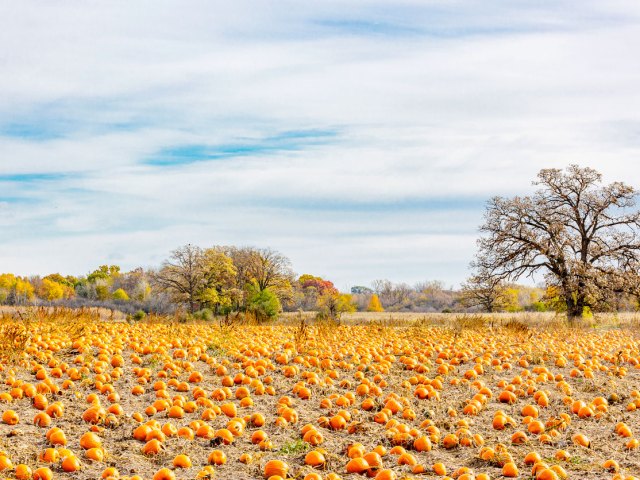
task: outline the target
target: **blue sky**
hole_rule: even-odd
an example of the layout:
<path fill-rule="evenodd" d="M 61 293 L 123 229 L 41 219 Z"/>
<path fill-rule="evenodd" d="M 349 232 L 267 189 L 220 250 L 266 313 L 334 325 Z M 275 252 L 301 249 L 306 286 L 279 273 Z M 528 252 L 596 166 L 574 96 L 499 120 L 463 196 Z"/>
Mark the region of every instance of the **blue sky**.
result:
<path fill-rule="evenodd" d="M 0 4 L 0 269 L 26 275 L 56 272 L 83 274 L 102 263 L 119 263 L 124 269 L 159 265 L 172 249 L 185 243 L 269 246 L 289 255 L 297 272 L 324 275 L 343 289 L 382 278 L 411 283 L 435 278 L 453 286 L 467 277 L 486 198 L 527 193 L 538 169 L 578 163 L 601 170 L 607 179 L 640 185 L 640 59 L 640 4 L 635 0 L 589 1 L 377 1 L 339 2 L 177 1 L 43 2 L 26 0 Z"/>

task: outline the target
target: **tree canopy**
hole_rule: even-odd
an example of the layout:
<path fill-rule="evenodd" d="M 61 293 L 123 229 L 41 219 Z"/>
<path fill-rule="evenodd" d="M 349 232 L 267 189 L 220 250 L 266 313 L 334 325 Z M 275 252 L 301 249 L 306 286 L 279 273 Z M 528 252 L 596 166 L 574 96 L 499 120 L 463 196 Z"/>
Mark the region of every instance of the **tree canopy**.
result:
<path fill-rule="evenodd" d="M 507 198 L 495 197 L 488 202 L 484 223 L 479 230 L 483 235 L 478 242 L 478 254 L 472 266 L 482 275 L 495 280 L 516 280 L 523 276 L 533 277 L 540 271 L 548 285 L 554 286 L 560 293 L 566 305 L 567 315 L 572 322 L 583 314 L 586 307 L 592 310 L 608 308 L 611 298 L 617 294 L 637 292 L 640 254 L 640 213 L 636 207 L 636 190 L 620 182 L 603 185 L 601 174 L 595 170 L 572 165 L 564 171 L 557 169 L 542 169 L 534 183 L 539 189 L 531 196 Z"/>

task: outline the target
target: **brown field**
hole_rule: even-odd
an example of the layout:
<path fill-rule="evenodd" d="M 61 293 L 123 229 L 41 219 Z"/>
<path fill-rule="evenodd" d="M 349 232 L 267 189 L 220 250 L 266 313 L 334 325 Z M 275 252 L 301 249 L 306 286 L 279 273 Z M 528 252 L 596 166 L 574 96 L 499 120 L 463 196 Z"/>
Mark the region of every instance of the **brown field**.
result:
<path fill-rule="evenodd" d="M 308 320 L 301 324 L 299 314 L 286 315 L 279 324 L 263 326 L 168 322 L 157 318 L 135 324 L 117 320 L 104 312 L 28 311 L 3 310 L 0 325 L 0 413 L 16 412 L 18 424 L 0 423 L 0 467 L 4 478 L 16 478 L 15 466 L 25 464 L 33 471 L 46 466 L 60 479 L 132 478 L 181 479 L 204 478 L 235 479 L 264 478 L 264 465 L 272 459 L 288 464 L 287 477 L 316 479 L 413 478 L 448 478 L 433 471 L 434 464 L 442 463 L 451 478 L 504 478 L 502 464 L 513 461 L 522 479 L 536 478 L 524 457 L 535 451 L 546 465 L 548 478 L 609 479 L 640 475 L 640 405 L 640 330 L 636 315 L 595 317 L 587 327 L 570 330 L 553 314 L 473 316 L 407 314 L 354 314 L 344 318 L 343 325 Z M 103 460 L 90 460 L 79 439 L 92 430 L 102 445 L 88 455 L 104 456 Z M 370 462 L 362 474 L 346 472 L 350 458 L 366 454 Z M 46 438 L 54 426 L 62 429 L 67 445 L 54 445 Z M 325 461 L 317 469 L 305 464 L 306 454 L 318 449 Z M 215 450 L 225 453 L 226 463 L 205 469 Z M 174 458 L 185 453 L 193 465 L 189 468 L 173 467 Z M 606 460 L 618 462 L 621 477 L 601 466 Z M 67 467 L 77 458 L 79 471 L 63 472 L 63 457 Z M 578 433 L 588 438 L 588 447 L 575 444 Z M 256 431 L 265 432 L 262 444 L 255 443 Z M 375 461 L 374 448 L 382 454 L 380 466 Z M 147 448 L 158 453 L 142 454 L 143 447 L 154 438 Z M 239 461 L 242 454 L 250 454 L 246 464 Z"/>

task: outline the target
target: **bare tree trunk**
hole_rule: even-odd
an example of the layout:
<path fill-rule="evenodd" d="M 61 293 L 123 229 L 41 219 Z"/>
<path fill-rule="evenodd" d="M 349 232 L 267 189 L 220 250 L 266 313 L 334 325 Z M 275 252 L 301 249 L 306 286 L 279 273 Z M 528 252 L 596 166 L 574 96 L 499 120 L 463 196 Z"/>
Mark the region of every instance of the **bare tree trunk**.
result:
<path fill-rule="evenodd" d="M 567 312 L 567 319 L 570 326 L 575 326 L 579 323 L 582 318 L 584 312 L 585 302 L 583 297 L 579 295 L 576 299 L 571 293 L 566 296 Z"/>

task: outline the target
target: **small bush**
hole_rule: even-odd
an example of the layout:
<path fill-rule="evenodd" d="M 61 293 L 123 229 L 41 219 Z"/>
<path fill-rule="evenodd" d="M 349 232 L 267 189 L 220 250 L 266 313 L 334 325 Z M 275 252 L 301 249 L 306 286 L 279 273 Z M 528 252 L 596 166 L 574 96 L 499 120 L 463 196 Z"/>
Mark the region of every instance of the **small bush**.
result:
<path fill-rule="evenodd" d="M 116 301 L 128 301 L 131 299 L 130 298 L 126 292 L 126 291 L 121 288 L 119 288 L 112 293 L 112 299 Z"/>
<path fill-rule="evenodd" d="M 205 308 L 200 310 L 193 313 L 193 318 L 197 320 L 210 321 L 214 319 L 214 315 L 213 311 L 207 308 Z"/>

